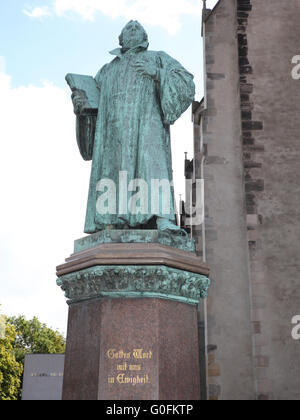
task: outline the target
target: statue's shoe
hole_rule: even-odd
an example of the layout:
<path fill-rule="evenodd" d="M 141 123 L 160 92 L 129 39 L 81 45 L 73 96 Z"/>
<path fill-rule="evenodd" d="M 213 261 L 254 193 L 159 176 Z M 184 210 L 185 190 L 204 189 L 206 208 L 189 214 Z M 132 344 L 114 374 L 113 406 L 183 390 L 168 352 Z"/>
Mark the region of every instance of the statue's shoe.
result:
<path fill-rule="evenodd" d="M 166 232 L 179 235 L 186 236 L 188 236 L 187 235 L 186 231 L 182 229 L 171 221 L 167 219 L 163 218 L 157 218 L 157 226 L 158 230 L 162 232 Z"/>

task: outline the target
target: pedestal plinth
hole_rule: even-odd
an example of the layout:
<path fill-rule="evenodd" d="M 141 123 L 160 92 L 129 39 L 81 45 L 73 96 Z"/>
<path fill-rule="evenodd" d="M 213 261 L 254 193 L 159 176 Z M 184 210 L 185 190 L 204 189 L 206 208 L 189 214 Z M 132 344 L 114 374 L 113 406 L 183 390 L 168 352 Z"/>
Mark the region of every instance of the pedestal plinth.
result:
<path fill-rule="evenodd" d="M 95 243 L 94 247 L 80 250 L 67 259 L 65 264 L 57 268 L 58 282 L 69 299 L 69 315 L 63 391 L 63 400 L 200 400 L 199 347 L 197 321 L 197 304 L 200 297 L 205 297 L 209 286 L 208 269 L 194 253 L 161 244 L 154 238 L 153 242 L 143 243 L 114 242 L 108 243 Z"/>

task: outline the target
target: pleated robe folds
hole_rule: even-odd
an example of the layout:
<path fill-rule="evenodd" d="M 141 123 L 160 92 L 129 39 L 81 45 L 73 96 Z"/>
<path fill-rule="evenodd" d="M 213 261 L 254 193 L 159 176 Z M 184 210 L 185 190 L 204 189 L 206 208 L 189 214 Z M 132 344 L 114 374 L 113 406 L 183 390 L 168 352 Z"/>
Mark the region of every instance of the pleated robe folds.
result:
<path fill-rule="evenodd" d="M 170 220 L 175 220 L 173 187 L 171 189 L 168 212 L 162 200 L 169 200 L 167 196 L 163 197 L 163 189 L 160 189 L 159 206 L 151 206 L 151 180 L 167 180 L 172 182 L 172 165 L 170 141 L 170 127 L 187 109 L 193 100 L 195 93 L 195 87 L 192 75 L 181 66 L 181 64 L 163 52 L 148 51 L 147 47 L 141 46 L 123 53 L 120 48 L 111 52 L 117 57 L 110 63 L 105 65 L 95 77 L 100 93 L 99 107 L 97 117 L 78 117 L 77 141 L 84 160 L 92 160 L 92 165 L 85 228 L 85 233 L 92 233 L 102 230 L 108 225 L 118 228 L 125 224 L 134 227 L 145 225 L 155 216 L 164 217 Z M 138 73 L 133 65 L 138 59 L 155 65 L 157 72 L 156 79 Z M 99 210 L 99 200 L 103 193 L 112 201 L 107 203 L 107 212 Z M 108 188 L 99 187 L 101 179 L 113 181 L 116 188 L 109 193 Z M 132 180 L 131 191 L 125 191 Z M 133 212 L 131 206 L 134 201 L 136 205 Z M 147 192 L 143 186 L 148 186 Z M 122 179 L 120 186 L 120 172 Z"/>

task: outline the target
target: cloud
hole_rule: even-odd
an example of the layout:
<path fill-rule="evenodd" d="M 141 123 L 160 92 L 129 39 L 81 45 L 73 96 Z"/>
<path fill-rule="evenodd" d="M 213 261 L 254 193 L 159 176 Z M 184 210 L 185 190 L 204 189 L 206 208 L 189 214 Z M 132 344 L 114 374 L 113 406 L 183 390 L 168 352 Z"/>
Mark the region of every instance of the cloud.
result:
<path fill-rule="evenodd" d="M 207 3 L 207 8 L 212 9 L 213 9 L 218 2 L 220 0 L 207 0 L 206 5 Z"/>
<path fill-rule="evenodd" d="M 22 12 L 31 18 L 39 18 L 47 16 L 50 16 L 51 14 L 50 10 L 48 6 L 45 6 L 41 7 L 36 7 L 29 11 L 25 9 Z"/>
<path fill-rule="evenodd" d="M 5 57 L 1 56 L 0 57 L 0 74 L 5 74 L 6 68 L 6 62 Z"/>
<path fill-rule="evenodd" d="M 65 331 L 66 330 L 67 308 L 63 294 L 56 284 L 55 267 L 63 263 L 65 258 L 72 253 L 73 240 L 84 236 L 83 231 L 90 165 L 82 160 L 77 149 L 75 134 L 75 122 L 68 88 L 62 89 L 48 82 L 44 82 L 42 86 L 31 85 L 14 88 L 10 76 L 1 72 L 0 77 L 0 113 L 1 117 L 0 134 L 2 148 L 0 158 L 1 205 L 0 210 L 0 261 L 1 271 L 0 296 L 1 312 L 10 315 L 25 314 L 28 318 L 36 315 L 44 322 Z"/>
<path fill-rule="evenodd" d="M 156 26 L 160 26 L 173 35 L 177 33 L 182 24 L 182 17 L 188 15 L 201 17 L 202 8 L 202 4 L 201 0 L 115 0 L 111 1 L 103 0 L 52 0 L 54 1 L 51 13 L 53 13 L 60 17 L 74 15 L 78 15 L 83 19 L 89 21 L 94 21 L 95 15 L 99 12 L 108 17 L 113 18 L 123 17 L 128 20 L 133 19 L 139 20 L 141 23 Z M 33 18 L 50 15 L 50 9 L 46 6 L 34 8 L 31 12 L 23 11 L 29 16 Z"/>

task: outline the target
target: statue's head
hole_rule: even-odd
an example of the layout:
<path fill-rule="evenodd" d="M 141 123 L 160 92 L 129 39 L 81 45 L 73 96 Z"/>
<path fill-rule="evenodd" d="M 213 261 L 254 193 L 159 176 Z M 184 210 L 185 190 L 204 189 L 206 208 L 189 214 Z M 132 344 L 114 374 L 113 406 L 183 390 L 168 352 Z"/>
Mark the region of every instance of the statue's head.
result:
<path fill-rule="evenodd" d="M 121 35 L 119 37 L 119 41 L 120 45 L 124 48 L 132 48 L 145 42 L 148 42 L 148 36 L 145 30 L 141 24 L 137 21 L 135 21 L 131 20 L 131 21 L 127 23 L 127 24 L 122 31 Z"/>

